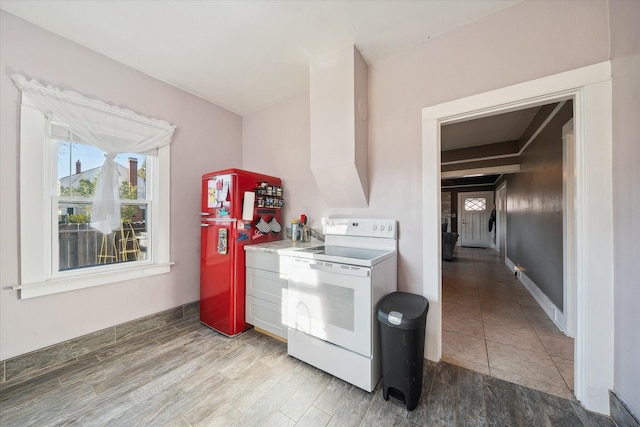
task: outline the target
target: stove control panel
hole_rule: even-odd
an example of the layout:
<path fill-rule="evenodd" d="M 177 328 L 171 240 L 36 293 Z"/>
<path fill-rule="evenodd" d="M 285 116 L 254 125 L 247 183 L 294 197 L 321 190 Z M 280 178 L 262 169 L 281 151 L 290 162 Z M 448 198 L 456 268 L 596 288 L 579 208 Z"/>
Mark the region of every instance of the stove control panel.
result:
<path fill-rule="evenodd" d="M 325 220 L 324 231 L 324 235 L 339 235 L 348 236 L 369 237 L 396 238 L 397 234 L 397 224 L 395 220 L 385 219 L 367 219 L 345 218 L 330 218 Z"/>

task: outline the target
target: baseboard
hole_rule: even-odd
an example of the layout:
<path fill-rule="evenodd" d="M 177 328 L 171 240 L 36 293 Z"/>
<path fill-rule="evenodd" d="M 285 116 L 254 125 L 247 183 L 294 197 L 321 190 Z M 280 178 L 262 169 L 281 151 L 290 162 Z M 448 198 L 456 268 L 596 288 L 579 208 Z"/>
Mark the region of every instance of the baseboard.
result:
<path fill-rule="evenodd" d="M 640 427 L 640 422 L 628 408 L 624 402 L 611 390 L 609 391 L 610 401 L 610 410 L 611 416 L 614 421 L 618 426 L 631 427 Z"/>
<path fill-rule="evenodd" d="M 523 271 L 518 270 L 517 278 L 534 298 L 549 317 L 558 327 L 562 331 L 566 334 L 567 330 L 567 317 L 547 296 Z M 516 273 L 516 265 L 507 257 L 505 261 L 507 265 L 514 274 Z"/>
<path fill-rule="evenodd" d="M 258 332 L 271 337 L 286 344 L 288 340 L 271 332 L 261 328 L 254 326 L 254 329 Z"/>
<path fill-rule="evenodd" d="M 199 300 L 137 319 L 94 332 L 21 355 L 10 358 L 0 362 L 0 388 L 8 385 L 18 383 L 39 376 L 63 365 L 71 360 L 78 358 L 119 342 L 124 341 L 177 321 L 198 316 L 199 312 Z"/>

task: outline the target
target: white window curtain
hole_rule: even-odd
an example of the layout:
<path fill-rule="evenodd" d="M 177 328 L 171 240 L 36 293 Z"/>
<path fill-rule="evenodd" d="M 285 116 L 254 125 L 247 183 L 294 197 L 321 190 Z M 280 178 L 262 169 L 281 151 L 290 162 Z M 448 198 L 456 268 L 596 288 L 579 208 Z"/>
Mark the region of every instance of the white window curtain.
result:
<path fill-rule="evenodd" d="M 88 98 L 75 92 L 44 85 L 35 80 L 29 80 L 21 75 L 12 75 L 12 79 L 18 88 L 29 96 L 35 107 L 48 117 L 70 126 L 73 131 L 78 134 L 85 143 L 92 145 L 107 153 L 96 186 L 90 225 L 105 234 L 120 227 L 120 198 L 118 184 L 118 169 L 114 159 L 118 153 L 132 152 L 155 156 L 158 148 L 169 145 L 176 127 L 167 122 L 149 118 L 125 109 L 109 105 L 99 100 Z"/>

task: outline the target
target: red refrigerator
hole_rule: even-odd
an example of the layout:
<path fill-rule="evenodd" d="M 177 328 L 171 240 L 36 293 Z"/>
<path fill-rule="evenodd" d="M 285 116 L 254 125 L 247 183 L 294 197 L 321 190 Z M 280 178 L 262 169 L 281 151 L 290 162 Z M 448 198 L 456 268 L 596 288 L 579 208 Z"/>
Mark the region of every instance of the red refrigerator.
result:
<path fill-rule="evenodd" d="M 281 212 L 284 203 L 281 182 L 279 178 L 236 169 L 230 169 L 202 175 L 201 244 L 200 299 L 200 319 L 202 323 L 228 336 L 237 335 L 252 327 L 245 322 L 245 260 L 244 245 L 261 243 L 282 239 Z"/>

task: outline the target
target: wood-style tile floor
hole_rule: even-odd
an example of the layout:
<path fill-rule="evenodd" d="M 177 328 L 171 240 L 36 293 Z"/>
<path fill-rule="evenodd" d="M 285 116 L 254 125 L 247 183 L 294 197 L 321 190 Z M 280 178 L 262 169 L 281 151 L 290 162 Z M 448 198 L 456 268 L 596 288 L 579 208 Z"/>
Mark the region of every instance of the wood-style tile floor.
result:
<path fill-rule="evenodd" d="M 489 426 L 543 426 L 547 425 L 570 426 L 592 425 L 613 426 L 609 418 L 584 411 L 576 402 L 534 390 L 443 362 L 437 364 L 426 362 L 423 373 L 423 390 L 418 408 L 408 413 L 402 404 L 383 400 L 380 384 L 375 392 L 368 393 L 287 355 L 285 344 L 252 330 L 234 339 L 225 337 L 200 324 L 196 318 L 177 322 L 70 362 L 51 372 L 23 383 L 5 385 L 0 392 L 0 426 L 131 426 L 138 425 L 167 426 L 433 426 L 440 425 Z"/>
<path fill-rule="evenodd" d="M 573 399 L 574 340 L 564 335 L 549 318 L 530 294 L 504 263 L 503 259 L 495 251 L 488 249 L 457 247 L 453 262 L 443 262 L 443 360 L 464 367 L 495 377 L 569 399 Z"/>

